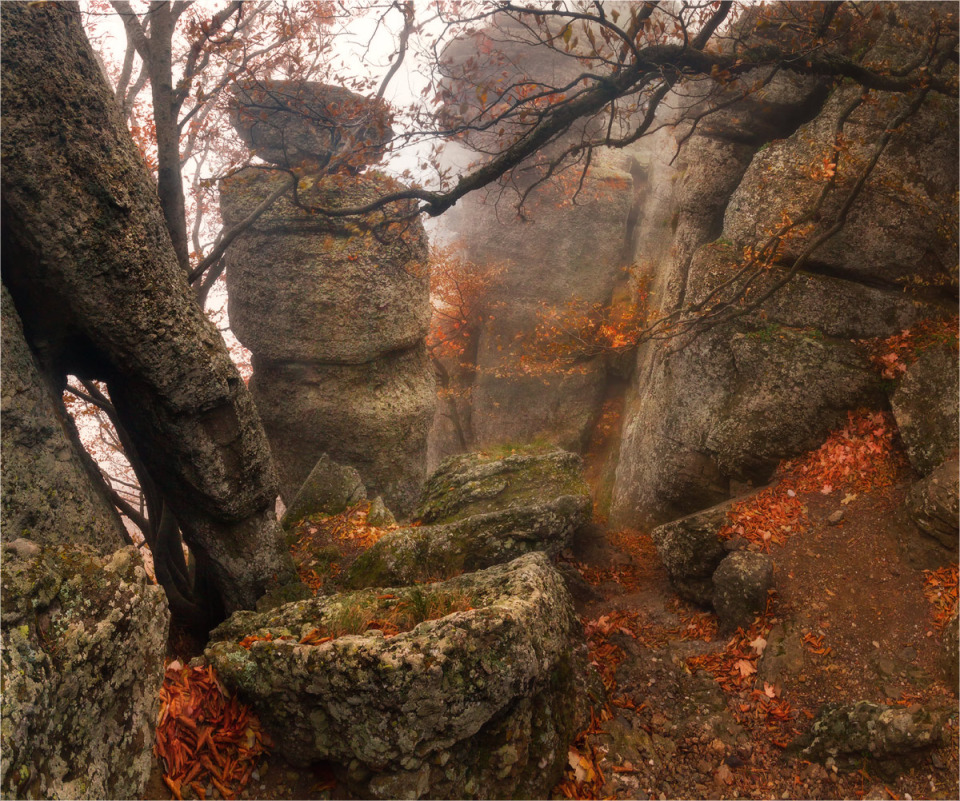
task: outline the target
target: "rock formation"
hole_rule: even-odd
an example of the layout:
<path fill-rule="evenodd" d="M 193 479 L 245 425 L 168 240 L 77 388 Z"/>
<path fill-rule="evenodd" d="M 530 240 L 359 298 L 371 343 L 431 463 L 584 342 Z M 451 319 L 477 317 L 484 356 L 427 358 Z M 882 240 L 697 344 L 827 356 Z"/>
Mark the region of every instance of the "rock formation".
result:
<path fill-rule="evenodd" d="M 228 354 L 222 338 L 200 308 L 176 260 L 153 182 L 133 141 L 81 27 L 79 11 L 72 6 L 8 4 L 2 10 L 3 144 L 3 279 L 22 320 L 27 341 L 54 386 L 61 387 L 67 374 L 106 381 L 112 401 L 146 468 L 179 523 L 189 547 L 212 585 L 206 606 L 223 611 L 252 607 L 270 582 L 295 579 L 292 561 L 282 546 L 275 516 L 276 478 L 265 437 L 250 396 Z"/>
<path fill-rule="evenodd" d="M 164 590 L 149 581 L 136 548 L 124 547 L 127 537 L 69 420 L 25 341 L 19 317 L 4 286 L 0 314 L 2 326 L 2 515 L 0 519 L 2 594 L 0 628 L 3 678 L 0 791 L 6 797 L 106 798 L 139 797 L 153 767 L 150 753 L 169 617 Z"/>
<path fill-rule="evenodd" d="M 282 496 L 289 503 L 322 454 L 358 470 L 371 495 L 381 494 L 390 507 L 402 515 L 410 512 L 425 473 L 426 436 L 434 406 L 433 377 L 424 344 L 429 318 L 426 236 L 418 219 L 390 222 L 411 210 L 404 202 L 363 218 L 330 218 L 312 214 L 286 198 L 279 201 L 236 241 L 226 257 L 230 320 L 235 333 L 253 353 L 254 374 L 250 384 L 279 468 Z M 238 128 L 260 156 L 282 164 L 289 158 L 312 155 L 311 164 L 326 161 L 354 145 L 356 138 L 376 130 L 370 149 L 377 154 L 385 131 L 363 116 L 363 99 L 353 95 L 337 104 L 324 105 L 320 100 L 344 91 L 322 86 L 293 87 L 274 81 L 270 93 L 305 98 L 300 105 L 272 109 L 264 122 L 245 127 L 257 106 L 248 93 L 239 93 Z M 358 175 L 349 171 L 305 181 L 300 196 L 305 205 L 333 208 L 356 207 L 401 187 L 394 180 L 370 170 Z M 221 213 L 227 226 L 236 224 L 287 178 L 250 167 L 220 183 Z M 318 104 L 326 111 L 322 118 L 296 119 Z M 342 111 L 347 99 L 351 104 L 345 119 L 335 124 L 333 107 Z"/>
<path fill-rule="evenodd" d="M 473 454 L 448 458 L 427 481 L 417 512 L 419 526 L 389 532 L 358 558 L 347 574 L 346 582 L 349 587 L 387 586 L 437 580 L 507 562 L 535 550 L 554 557 L 571 543 L 574 534 L 588 522 L 592 506 L 588 488 L 583 480 L 581 459 L 574 454 L 555 450 L 538 453 L 520 453 L 496 460 Z"/>
<path fill-rule="evenodd" d="M 886 405 L 886 386 L 851 340 L 891 336 L 923 318 L 944 318 L 956 308 L 956 250 L 942 216 L 949 213 L 957 187 L 957 101 L 933 95 L 892 139 L 841 232 L 818 250 L 792 282 L 749 315 L 707 332 L 670 356 L 660 344 L 641 346 L 627 402 L 611 512 L 614 524 L 655 525 L 728 499 L 732 482 L 765 483 L 778 461 L 817 445 L 852 407 Z M 661 315 L 703 300 L 735 274 L 743 249 L 787 216 L 796 220 L 820 187 L 812 162 L 830 149 L 837 118 L 860 90 L 841 87 L 827 97 L 815 81 L 779 74 L 763 91 L 785 112 L 772 121 L 759 102 L 732 105 L 686 141 L 674 169 L 657 162 L 651 165 L 651 181 L 670 190 L 650 202 L 641 221 L 638 251 L 653 258 L 648 287 Z M 850 143 L 856 163 L 865 164 L 871 145 L 889 120 L 889 105 L 908 101 L 880 93 L 878 103 L 853 110 Z M 871 30 L 864 46 L 895 64 L 913 57 L 891 28 Z M 786 240 L 776 262 L 753 292 L 772 285 L 807 243 L 803 236 Z M 956 437 L 956 395 L 941 404 L 953 410 L 933 426 Z M 929 24 L 928 12 L 902 3 L 895 10 L 912 24 Z M 932 470 L 947 454 L 935 453 L 921 469 Z M 763 116 L 762 136 L 754 135 Z"/>
<path fill-rule="evenodd" d="M 1 787 L 5 798 L 134 798 L 142 796 L 153 766 L 152 746 L 157 715 L 169 616 L 164 591 L 148 579 L 136 548 L 130 546 L 103 557 L 84 544 L 41 546 L 22 538 L 5 544 L 3 556 L 2 666 L 4 679 Z"/>
<path fill-rule="evenodd" d="M 476 797 L 480 798 L 547 797 L 567 762 L 567 747 L 588 709 L 589 697 L 577 684 L 586 669 L 584 648 L 576 644 L 581 630 L 562 580 L 543 554 L 529 554 L 512 562 L 440 583 L 340 595 L 288 604 L 269 614 L 239 613 L 215 631 L 205 653 L 223 681 L 249 698 L 285 756 L 296 762 L 329 761 L 341 766 L 339 778 L 360 798 Z M 392 616 L 414 627 L 389 636 L 374 628 L 363 630 L 365 620 L 383 621 Z M 449 608 L 455 610 L 437 619 L 405 617 L 407 609 Z"/>

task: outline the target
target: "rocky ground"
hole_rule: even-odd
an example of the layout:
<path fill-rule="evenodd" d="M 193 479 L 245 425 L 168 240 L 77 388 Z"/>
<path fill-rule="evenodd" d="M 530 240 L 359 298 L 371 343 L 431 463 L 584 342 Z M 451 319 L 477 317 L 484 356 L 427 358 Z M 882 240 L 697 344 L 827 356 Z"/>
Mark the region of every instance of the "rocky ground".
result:
<path fill-rule="evenodd" d="M 905 481 L 870 492 L 813 492 L 800 495 L 807 524 L 768 547 L 776 566 L 775 587 L 766 612 L 745 632 L 720 636 L 716 617 L 677 600 L 648 535 L 592 526 L 561 556 L 590 645 L 591 656 L 608 689 L 608 703 L 571 747 L 568 777 L 553 790 L 556 798 L 958 798 L 958 744 L 957 699 L 944 680 L 939 622 L 955 595 L 956 571 L 934 574 L 910 567 L 903 559 L 897 541 L 908 533 L 897 513 L 908 485 Z M 941 745 L 882 761 L 826 760 L 818 763 L 801 755 L 799 737 L 809 730 L 819 709 L 826 703 L 847 704 L 863 700 L 914 710 L 947 709 Z M 305 771 L 269 755 L 258 764 L 240 798 L 340 798 L 331 773 L 322 766 Z M 171 798 L 158 766 L 146 797 Z M 206 798 L 221 797 L 216 785 L 208 784 Z"/>

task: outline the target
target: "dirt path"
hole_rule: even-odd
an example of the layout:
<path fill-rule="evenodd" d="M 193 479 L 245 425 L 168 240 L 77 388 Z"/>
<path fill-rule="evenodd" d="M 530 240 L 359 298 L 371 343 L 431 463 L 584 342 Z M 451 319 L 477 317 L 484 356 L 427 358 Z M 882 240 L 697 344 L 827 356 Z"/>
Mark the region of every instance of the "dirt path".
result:
<path fill-rule="evenodd" d="M 958 798 L 957 697 L 946 688 L 940 667 L 940 636 L 933 622 L 934 609 L 924 596 L 925 573 L 904 563 L 896 545 L 902 524 L 895 513 L 905 490 L 902 485 L 851 498 L 841 493 L 803 495 L 809 525 L 770 551 L 776 565 L 776 591 L 765 615 L 744 636 L 717 637 L 715 618 L 676 601 L 648 537 L 636 533 L 595 531 L 594 539 L 579 543 L 571 557 L 592 589 L 582 589 L 577 600 L 595 659 L 611 692 L 611 701 L 602 721 L 576 743 L 570 772 L 554 795 L 587 798 Z M 904 705 L 944 706 L 954 710 L 941 747 L 914 755 L 901 764 L 864 764 L 853 770 L 810 763 L 792 755 L 789 746 L 825 702 L 849 703 L 861 700 Z M 832 525 L 828 518 L 842 509 L 844 519 Z"/>

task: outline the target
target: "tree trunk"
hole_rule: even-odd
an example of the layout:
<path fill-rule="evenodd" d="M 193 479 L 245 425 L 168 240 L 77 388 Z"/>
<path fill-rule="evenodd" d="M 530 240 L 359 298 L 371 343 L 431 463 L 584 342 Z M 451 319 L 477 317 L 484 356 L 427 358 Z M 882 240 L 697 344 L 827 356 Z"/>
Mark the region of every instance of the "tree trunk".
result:
<path fill-rule="evenodd" d="M 170 3 L 156 4 L 151 7 L 150 37 L 148 41 L 150 56 L 147 62 L 149 71 L 157 144 L 157 191 L 178 262 L 185 273 L 190 271 L 188 240 L 179 145 L 178 105 L 175 101 L 172 79 L 172 42 L 176 20 L 172 12 Z"/>
<path fill-rule="evenodd" d="M 78 9 L 69 4 L 2 4 L 3 156 L 2 178 L 4 282 L 11 291 L 31 345 L 49 372 L 106 380 L 119 416 L 178 523 L 199 564 L 210 577 L 223 612 L 252 607 L 268 586 L 296 579 L 290 556 L 283 548 L 273 510 L 278 485 L 264 432 L 250 397 L 217 332 L 197 304 L 177 260 L 152 182 L 133 144 L 81 28 Z"/>

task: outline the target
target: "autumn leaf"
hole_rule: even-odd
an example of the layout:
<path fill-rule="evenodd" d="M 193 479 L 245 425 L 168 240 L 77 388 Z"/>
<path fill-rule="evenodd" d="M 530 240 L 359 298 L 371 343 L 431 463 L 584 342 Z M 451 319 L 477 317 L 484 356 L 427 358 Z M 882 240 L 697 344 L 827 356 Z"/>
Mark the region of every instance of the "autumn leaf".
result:
<path fill-rule="evenodd" d="M 741 659 L 734 664 L 734 667 L 740 671 L 741 678 L 745 678 L 756 672 L 756 668 L 752 662 L 746 659 Z"/>
<path fill-rule="evenodd" d="M 767 645 L 767 640 L 762 637 L 763 636 L 759 636 L 755 639 L 748 643 L 758 656 L 762 655 L 764 650 Z"/>

